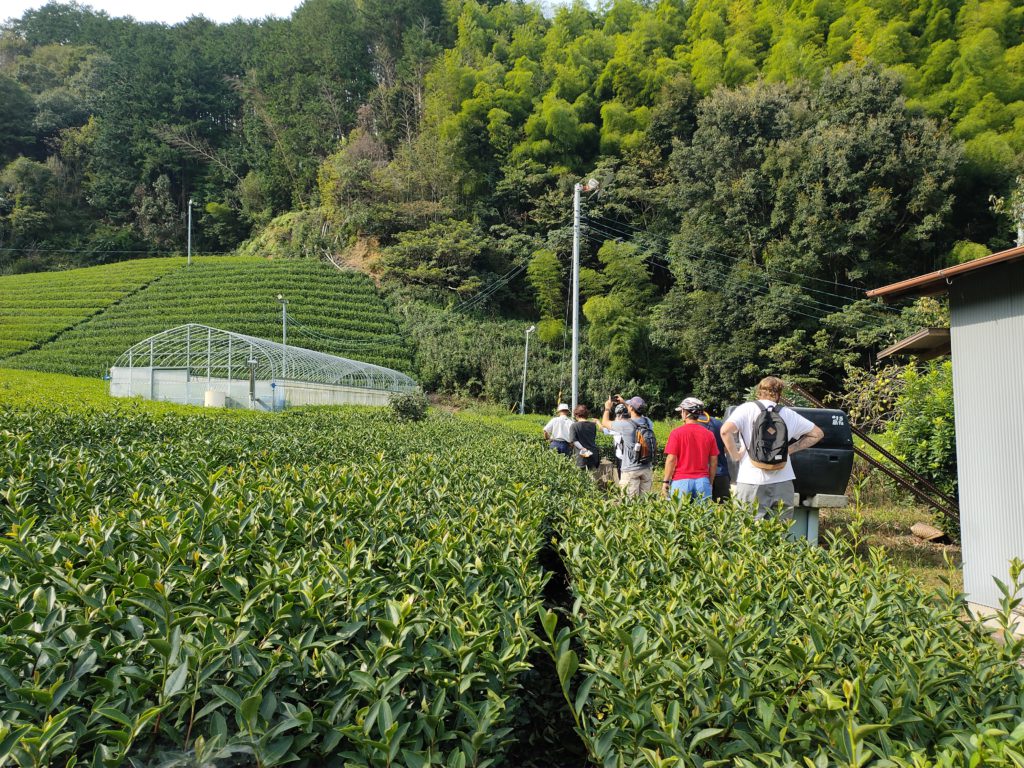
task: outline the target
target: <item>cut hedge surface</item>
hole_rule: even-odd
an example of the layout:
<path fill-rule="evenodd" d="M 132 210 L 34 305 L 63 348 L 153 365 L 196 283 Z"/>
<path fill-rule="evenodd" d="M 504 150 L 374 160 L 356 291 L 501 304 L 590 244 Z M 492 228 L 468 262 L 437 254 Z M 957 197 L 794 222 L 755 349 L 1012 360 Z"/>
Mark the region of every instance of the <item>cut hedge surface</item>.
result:
<path fill-rule="evenodd" d="M 307 409 L 267 415 L 105 399 L 90 386 L 72 387 L 64 376 L 0 371 L 0 765 L 124 765 L 471 766 L 514 765 L 533 743 L 522 725 L 541 727 L 536 699 L 559 693 L 593 762 L 602 766 L 1023 766 L 1024 692 L 1020 641 L 999 645 L 966 616 L 959 598 L 925 591 L 875 555 L 858 557 L 855 541 L 823 549 L 785 540 L 778 523 L 755 523 L 743 509 L 604 497 L 572 464 L 491 418 L 432 416 L 421 422 L 398 422 L 384 409 Z M 572 591 L 563 605 L 542 567 L 555 547 L 561 551 Z M 544 651 L 552 657 L 550 676 L 534 665 Z"/>
<path fill-rule="evenodd" d="M 386 411 L 310 410 L 269 418 L 247 414 L 172 413 L 160 415 L 124 406 L 108 411 L 0 410 L 0 764 L 55 765 L 73 759 L 94 765 L 148 764 L 163 750 L 242 749 L 259 765 L 408 765 L 487 766 L 502 755 L 521 694 L 518 681 L 536 641 L 530 632 L 541 606 L 545 575 L 535 565 L 550 495 L 571 496 L 582 480 L 516 437 L 477 429 L 448 417 L 413 425 L 387 423 Z"/>
<path fill-rule="evenodd" d="M 289 300 L 289 344 L 376 364 L 407 372 L 411 369 L 410 351 L 384 301 L 367 275 L 356 272 L 342 272 L 315 259 L 271 260 L 255 257 L 206 257 L 193 260 L 192 266 L 178 269 L 73 328 L 50 343 L 5 360 L 4 366 L 87 376 L 102 376 L 122 352 L 133 344 L 163 330 L 193 322 L 271 340 L 281 339 L 281 312 L 276 297 L 280 292 Z"/>
<path fill-rule="evenodd" d="M 866 557 L 857 555 L 857 532 L 826 549 L 786 540 L 781 523 L 757 523 L 743 509 L 651 499 L 627 504 L 588 504 L 560 517 L 561 548 L 576 599 L 570 627 L 555 633 L 555 614 L 546 616 L 546 635 L 579 729 L 595 762 L 603 766 L 730 765 L 828 766 L 1024 765 L 1024 674 L 1017 662 L 1024 648 L 1019 640 L 1000 647 L 966 616 L 962 598 L 927 591 L 890 565 L 879 550 Z M 1004 622 L 1020 602 L 1007 594 Z M 573 649 L 573 639 L 582 647 L 582 663 Z"/>
<path fill-rule="evenodd" d="M 106 265 L 63 271 L 0 276 L 0 358 L 7 357 L 47 341 L 170 271 L 185 264 L 185 259 L 169 257 L 134 260 Z"/>

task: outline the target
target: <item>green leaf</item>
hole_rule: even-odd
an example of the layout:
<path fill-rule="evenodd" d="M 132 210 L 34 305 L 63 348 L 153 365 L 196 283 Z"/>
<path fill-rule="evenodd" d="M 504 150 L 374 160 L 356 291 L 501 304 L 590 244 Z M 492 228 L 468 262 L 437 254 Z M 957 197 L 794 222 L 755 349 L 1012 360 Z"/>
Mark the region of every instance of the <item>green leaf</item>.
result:
<path fill-rule="evenodd" d="M 560 655 L 557 661 L 556 666 L 557 673 L 562 686 L 563 690 L 567 690 L 573 676 L 578 668 L 578 658 L 576 653 L 571 650 L 567 650 Z"/>
<path fill-rule="evenodd" d="M 247 698 L 241 703 L 240 710 L 243 720 L 251 730 L 256 727 L 256 719 L 262 700 L 262 694 L 256 694 Z"/>
<path fill-rule="evenodd" d="M 188 661 L 186 660 L 179 665 L 166 679 L 163 690 L 163 694 L 165 699 L 172 697 L 182 690 L 186 683 L 188 675 Z"/>

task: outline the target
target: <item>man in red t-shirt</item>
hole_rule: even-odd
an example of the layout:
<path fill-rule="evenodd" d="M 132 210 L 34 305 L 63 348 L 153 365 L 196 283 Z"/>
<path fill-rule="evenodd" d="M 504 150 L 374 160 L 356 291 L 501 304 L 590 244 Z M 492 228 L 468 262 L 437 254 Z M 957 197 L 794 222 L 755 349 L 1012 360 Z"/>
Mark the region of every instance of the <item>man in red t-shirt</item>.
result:
<path fill-rule="evenodd" d="M 699 498 L 710 498 L 712 494 L 712 480 L 716 474 L 719 452 L 714 435 L 698 421 L 705 411 L 705 403 L 694 397 L 685 398 L 677 409 L 684 418 L 684 423 L 671 432 L 665 447 L 665 471 L 662 489 L 663 495 L 676 494 Z"/>

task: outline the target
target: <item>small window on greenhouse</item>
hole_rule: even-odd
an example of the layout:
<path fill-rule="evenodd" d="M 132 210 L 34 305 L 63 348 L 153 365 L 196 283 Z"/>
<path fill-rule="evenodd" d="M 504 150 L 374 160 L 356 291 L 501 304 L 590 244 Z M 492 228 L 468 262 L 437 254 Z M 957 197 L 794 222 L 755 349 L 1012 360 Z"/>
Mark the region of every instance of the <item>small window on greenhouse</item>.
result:
<path fill-rule="evenodd" d="M 276 410 L 286 406 L 355 404 L 385 405 L 392 394 L 417 390 L 417 382 L 403 373 L 384 367 L 197 324 L 188 324 L 161 332 L 132 346 L 121 355 L 110 370 L 110 394 L 117 397 L 139 396 L 148 399 L 190 404 Z"/>

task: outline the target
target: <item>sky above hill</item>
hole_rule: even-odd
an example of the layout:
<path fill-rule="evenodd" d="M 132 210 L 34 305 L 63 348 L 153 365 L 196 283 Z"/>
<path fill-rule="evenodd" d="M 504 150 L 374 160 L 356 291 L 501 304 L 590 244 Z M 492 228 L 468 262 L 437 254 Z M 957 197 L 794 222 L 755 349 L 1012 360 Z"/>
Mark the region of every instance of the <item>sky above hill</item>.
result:
<path fill-rule="evenodd" d="M 113 17 L 131 16 L 140 21 L 151 21 L 175 24 L 193 16 L 201 15 L 215 22 L 228 22 L 240 17 L 244 19 L 260 19 L 268 16 L 287 17 L 301 4 L 301 0 L 175 0 L 171 2 L 149 2 L 141 3 L 136 0 L 96 0 L 80 3 L 96 10 L 101 10 Z M 0 4 L 0 21 L 20 17 L 26 10 L 38 8 L 46 4 L 47 0 L 7 0 Z M 554 7 L 564 4 L 569 0 L 543 0 L 542 4 L 549 14 Z"/>

